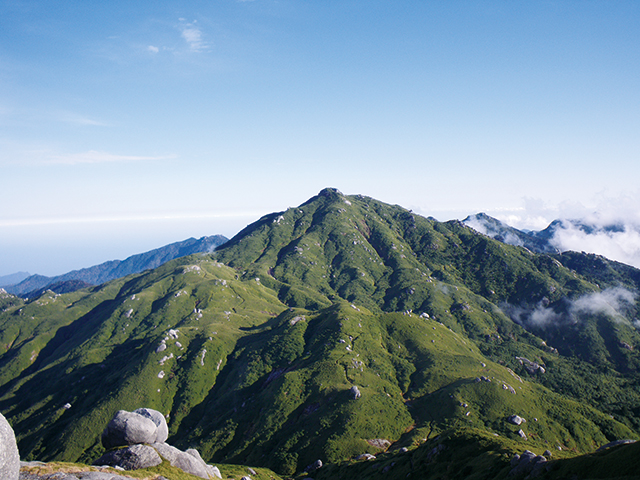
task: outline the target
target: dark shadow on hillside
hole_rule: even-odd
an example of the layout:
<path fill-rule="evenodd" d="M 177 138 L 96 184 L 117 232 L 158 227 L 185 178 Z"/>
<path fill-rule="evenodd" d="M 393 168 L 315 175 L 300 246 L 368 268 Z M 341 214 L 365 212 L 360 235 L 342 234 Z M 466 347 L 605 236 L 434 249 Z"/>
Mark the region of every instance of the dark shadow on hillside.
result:
<path fill-rule="evenodd" d="M 64 450 L 64 442 L 69 441 L 59 437 L 67 428 L 114 395 L 121 387 L 126 378 L 135 371 L 145 355 L 143 340 L 133 340 L 120 345 L 116 345 L 103 362 L 76 368 L 73 360 L 62 361 L 36 374 L 19 387 L 15 394 L 19 401 L 13 405 L 14 429 L 20 439 L 19 444 L 20 451 L 31 452 L 30 456 L 44 461 L 56 458 L 58 452 Z M 94 438 L 81 439 L 86 442 L 84 448 L 89 448 L 99 441 L 99 434 Z M 16 400 L 10 399 L 0 403 L 0 411 L 4 409 Z M 74 443 L 83 443 L 76 438 Z M 66 403 L 71 407 L 65 408 Z"/>

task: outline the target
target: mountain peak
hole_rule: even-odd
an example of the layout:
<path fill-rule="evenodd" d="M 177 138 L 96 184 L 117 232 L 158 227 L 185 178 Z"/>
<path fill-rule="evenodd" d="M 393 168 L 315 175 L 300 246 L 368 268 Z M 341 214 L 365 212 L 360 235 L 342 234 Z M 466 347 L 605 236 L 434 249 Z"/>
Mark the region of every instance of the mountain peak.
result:
<path fill-rule="evenodd" d="M 326 187 L 328 188 L 325 188 L 319 192 L 318 196 L 322 196 L 332 198 L 336 196 L 336 195 L 343 196 L 342 192 L 336 188 L 330 187 Z"/>

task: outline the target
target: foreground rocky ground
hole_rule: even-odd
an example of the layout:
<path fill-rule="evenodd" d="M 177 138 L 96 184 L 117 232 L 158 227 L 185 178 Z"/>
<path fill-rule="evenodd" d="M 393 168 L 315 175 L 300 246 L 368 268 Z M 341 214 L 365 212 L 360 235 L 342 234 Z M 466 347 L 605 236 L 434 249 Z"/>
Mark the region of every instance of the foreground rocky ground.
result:
<path fill-rule="evenodd" d="M 0 413 L 0 480 L 173 480 L 222 479 L 223 475 L 217 466 L 207 465 L 194 448 L 184 452 L 166 443 L 168 430 L 165 420 L 161 413 L 150 409 L 142 408 L 132 412 L 118 411 L 103 432 L 102 443 L 108 451 L 95 461 L 95 465 L 88 465 L 60 462 L 47 463 L 38 461 L 21 462 L 13 430 Z M 223 468 L 225 478 L 235 478 L 245 480 L 279 480 L 279 477 L 269 470 L 226 464 Z"/>
<path fill-rule="evenodd" d="M 91 466 L 76 464 L 54 462 L 50 463 L 36 462 L 21 462 L 19 473 L 15 480 L 197 480 L 199 477 L 181 471 L 175 467 L 165 464 L 161 467 L 162 473 L 154 472 L 152 468 L 135 471 L 122 471 L 111 467 Z M 281 480 L 281 477 L 266 469 L 255 469 L 248 467 L 236 465 L 225 465 L 221 467 L 224 478 L 242 480 Z M 1 480 L 8 480 L 3 476 Z"/>
<path fill-rule="evenodd" d="M 131 480 L 135 478 L 120 473 L 116 473 L 116 469 L 104 467 L 82 467 L 64 466 L 39 462 L 20 462 L 19 480 Z M 154 477 L 147 477 L 151 480 L 169 480 L 163 476 L 159 475 Z"/>

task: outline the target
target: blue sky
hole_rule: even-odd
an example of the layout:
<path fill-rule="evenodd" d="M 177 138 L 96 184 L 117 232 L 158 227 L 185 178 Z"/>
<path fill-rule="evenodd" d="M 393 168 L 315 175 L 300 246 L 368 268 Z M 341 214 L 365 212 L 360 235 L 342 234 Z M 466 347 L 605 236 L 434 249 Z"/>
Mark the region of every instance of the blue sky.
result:
<path fill-rule="evenodd" d="M 50 275 L 145 251 L 174 241 L 219 233 L 230 236 L 261 215 L 299 204 L 329 185 L 349 194 L 364 194 L 445 220 L 483 211 L 520 227 L 539 228 L 555 217 L 600 209 L 637 216 L 640 211 L 640 3 L 633 1 L 432 1 L 230 0 L 178 2 L 160 1 L 0 1 L 0 276 L 21 270 Z"/>

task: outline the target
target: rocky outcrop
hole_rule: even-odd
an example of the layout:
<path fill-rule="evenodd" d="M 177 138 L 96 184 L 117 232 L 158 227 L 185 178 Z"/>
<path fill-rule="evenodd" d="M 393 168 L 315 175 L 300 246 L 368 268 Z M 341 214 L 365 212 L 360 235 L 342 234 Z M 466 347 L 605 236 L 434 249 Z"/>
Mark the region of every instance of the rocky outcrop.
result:
<path fill-rule="evenodd" d="M 514 455 L 511 460 L 511 466 L 512 468 L 509 473 L 510 476 L 520 476 L 529 475 L 530 478 L 535 478 L 546 470 L 547 464 L 547 459 L 543 456 L 538 455 L 526 449 L 521 455 Z"/>
<path fill-rule="evenodd" d="M 365 454 L 361 454 L 355 457 L 355 460 L 375 460 L 376 458 L 377 457 L 373 455 L 368 453 L 363 453 Z"/>
<path fill-rule="evenodd" d="M 353 399 L 357 399 L 361 397 L 361 393 L 358 387 L 354 385 L 354 386 L 351 387 L 350 392 L 351 395 Z"/>
<path fill-rule="evenodd" d="M 19 454 L 13 430 L 3 415 L 0 413 L 0 478 L 4 480 L 18 480 L 20 465 L 20 461 Z"/>
<path fill-rule="evenodd" d="M 123 446 L 156 443 L 158 436 L 158 427 L 154 421 L 149 417 L 136 412 L 128 412 L 120 409 L 114 416 L 105 429 L 102 434 L 102 444 L 107 449 Z M 158 413 L 163 419 L 162 414 Z"/>
<path fill-rule="evenodd" d="M 525 422 L 526 422 L 526 420 L 518 415 L 515 415 L 515 414 L 508 417 L 507 420 L 510 423 L 518 426 Z"/>
<path fill-rule="evenodd" d="M 376 439 L 367 439 L 366 442 L 370 445 L 374 447 L 382 450 L 386 450 L 391 444 L 390 440 L 378 438 Z"/>
<path fill-rule="evenodd" d="M 313 463 L 307 466 L 304 471 L 309 473 L 317 470 L 323 467 L 323 462 L 319 459 Z"/>
<path fill-rule="evenodd" d="M 171 465 L 181 469 L 186 472 L 206 479 L 210 478 L 206 463 L 201 458 L 199 454 L 196 456 L 180 450 L 172 446 L 165 443 L 157 443 L 152 445 L 162 457 L 169 461 Z M 195 449 L 189 449 L 192 451 Z"/>
<path fill-rule="evenodd" d="M 207 464 L 195 449 L 190 449 L 184 452 L 164 442 L 168 437 L 168 428 L 164 416 L 158 411 L 146 408 L 141 408 L 131 412 L 121 410 L 116 413 L 105 429 L 102 435 L 102 442 L 104 447 L 110 450 L 101 457 L 94 461 L 94 465 L 107 465 L 132 470 L 156 466 L 162 463 L 162 459 L 167 460 L 171 465 L 191 474 L 205 479 L 218 478 L 222 477 L 218 468 Z"/>
<path fill-rule="evenodd" d="M 516 358 L 519 362 L 526 369 L 529 374 L 533 375 L 537 373 L 542 373 L 543 375 L 546 371 L 546 369 L 538 363 L 531 361 L 524 357 L 517 357 Z"/>
<path fill-rule="evenodd" d="M 143 416 L 152 420 L 157 428 L 157 433 L 156 438 L 154 443 L 161 443 L 165 442 L 168 438 L 168 426 L 166 422 L 165 417 L 159 412 L 155 410 L 147 408 L 140 408 L 132 412 Z"/>
<path fill-rule="evenodd" d="M 127 447 L 110 451 L 95 461 L 94 465 L 103 465 L 115 467 L 115 466 L 123 468 L 125 470 L 135 470 L 144 468 L 148 468 L 160 465 L 162 463 L 162 459 L 156 450 L 150 446 L 146 445 L 132 445 Z"/>

